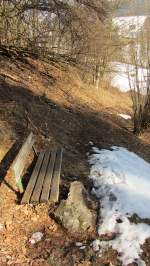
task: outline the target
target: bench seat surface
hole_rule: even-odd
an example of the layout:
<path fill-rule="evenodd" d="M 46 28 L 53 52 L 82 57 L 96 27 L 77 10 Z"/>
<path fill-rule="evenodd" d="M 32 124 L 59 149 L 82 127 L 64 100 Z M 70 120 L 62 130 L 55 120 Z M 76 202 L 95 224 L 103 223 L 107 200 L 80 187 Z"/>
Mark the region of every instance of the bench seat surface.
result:
<path fill-rule="evenodd" d="M 39 155 L 35 166 L 25 191 L 22 199 L 21 204 L 38 203 L 43 203 L 48 201 L 52 202 L 56 202 L 58 201 L 59 193 L 60 173 L 61 169 L 62 157 L 62 149 L 60 148 L 56 148 L 52 150 L 49 149 L 44 151 L 41 151 Z"/>

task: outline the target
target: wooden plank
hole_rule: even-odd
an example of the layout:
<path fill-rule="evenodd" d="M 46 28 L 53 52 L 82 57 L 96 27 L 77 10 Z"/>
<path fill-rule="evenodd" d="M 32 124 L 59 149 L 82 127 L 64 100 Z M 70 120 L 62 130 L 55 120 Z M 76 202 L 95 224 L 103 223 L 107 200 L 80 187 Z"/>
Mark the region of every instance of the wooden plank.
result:
<path fill-rule="evenodd" d="M 29 181 L 29 182 L 25 191 L 22 199 L 21 204 L 25 204 L 29 203 L 31 195 L 32 195 L 32 192 L 35 186 L 36 181 L 41 167 L 43 161 L 44 155 L 45 152 L 43 150 L 39 155 L 38 160 L 37 158 L 37 162 L 34 169 Z"/>
<path fill-rule="evenodd" d="M 56 159 L 55 163 L 55 167 L 53 175 L 51 190 L 50 195 L 50 201 L 53 202 L 57 202 L 59 198 L 59 187 L 60 179 L 60 175 L 62 160 L 62 148 L 59 148 L 57 151 Z"/>
<path fill-rule="evenodd" d="M 29 154 L 35 141 L 33 135 L 33 133 L 31 132 L 23 144 L 21 148 L 12 165 L 11 164 L 11 169 L 15 178 L 16 182 L 19 183 L 20 181 L 21 176 L 25 167 L 26 162 L 27 158 L 27 157 Z"/>
<path fill-rule="evenodd" d="M 40 202 L 44 202 L 48 201 L 50 192 L 51 183 L 54 167 L 56 156 L 57 149 L 55 149 L 51 151 L 51 154 L 49 164 L 47 170 L 46 176 L 44 182 L 41 196 L 40 201 Z"/>
<path fill-rule="evenodd" d="M 39 202 L 39 200 L 41 193 L 43 185 L 44 180 L 46 175 L 48 165 L 50 154 L 50 150 L 47 150 L 45 154 L 44 158 L 39 174 L 35 187 L 33 193 L 31 197 L 31 203 L 35 203 Z"/>

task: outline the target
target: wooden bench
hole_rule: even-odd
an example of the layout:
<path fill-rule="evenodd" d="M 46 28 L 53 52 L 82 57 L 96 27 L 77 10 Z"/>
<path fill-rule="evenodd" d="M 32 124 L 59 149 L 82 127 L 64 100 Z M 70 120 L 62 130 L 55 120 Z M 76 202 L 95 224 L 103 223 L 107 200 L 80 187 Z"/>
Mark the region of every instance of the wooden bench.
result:
<path fill-rule="evenodd" d="M 26 163 L 28 157 L 34 146 L 35 141 L 34 137 L 31 132 L 22 146 L 11 167 L 11 169 L 17 183 L 20 193 L 23 193 L 23 198 L 22 196 L 21 204 L 37 203 L 52 202 L 57 202 L 59 197 L 59 191 L 60 175 L 62 160 L 62 148 L 47 149 L 40 152 L 37 158 L 36 163 L 28 183 L 26 188 L 24 191 L 22 176 Z"/>

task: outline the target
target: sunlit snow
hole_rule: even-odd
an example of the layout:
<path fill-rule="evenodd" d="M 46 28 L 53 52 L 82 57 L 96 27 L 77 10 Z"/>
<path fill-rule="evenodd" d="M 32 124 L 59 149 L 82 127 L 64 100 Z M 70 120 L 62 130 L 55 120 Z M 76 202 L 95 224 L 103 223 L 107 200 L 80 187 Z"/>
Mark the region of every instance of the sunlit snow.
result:
<path fill-rule="evenodd" d="M 131 116 L 126 114 L 119 114 L 117 115 L 121 117 L 126 120 L 132 119 L 131 118 Z"/>
<path fill-rule="evenodd" d="M 111 247 L 118 251 L 119 257 L 124 266 L 135 261 L 140 265 L 145 265 L 140 256 L 142 252 L 141 245 L 144 244 L 145 240 L 150 237 L 150 226 L 144 223 L 135 224 L 130 222 L 129 217 L 136 213 L 141 218 L 150 218 L 150 164 L 135 154 L 121 147 L 112 147 L 112 150 L 100 150 L 96 148 L 93 148 L 94 154 L 90 156 L 89 161 L 91 168 L 90 177 L 94 182 L 93 192 L 100 201 L 101 207 L 100 211 L 101 215 L 101 218 L 99 222 L 99 235 L 104 235 L 110 233 L 116 233 L 116 239 L 108 241 L 98 241 L 93 244 L 96 245 L 95 249 L 99 247 L 104 248 Z"/>
<path fill-rule="evenodd" d="M 112 67 L 113 71 L 111 74 L 111 85 L 125 92 L 131 90 L 136 90 L 136 81 L 138 80 L 140 92 L 143 94 L 145 93 L 147 87 L 147 83 L 149 79 L 149 74 L 147 69 L 138 67 L 138 68 L 136 71 L 136 66 L 129 64 L 122 63 L 118 62 L 112 62 L 111 65 L 111 69 Z M 136 73 L 137 70 L 137 75 Z"/>

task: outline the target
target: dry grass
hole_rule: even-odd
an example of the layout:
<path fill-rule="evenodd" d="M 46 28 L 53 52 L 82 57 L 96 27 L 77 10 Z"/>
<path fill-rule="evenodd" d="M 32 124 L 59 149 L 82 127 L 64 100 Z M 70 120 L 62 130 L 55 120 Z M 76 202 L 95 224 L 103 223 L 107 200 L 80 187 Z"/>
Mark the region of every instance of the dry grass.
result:
<path fill-rule="evenodd" d="M 126 93 L 122 93 L 122 92 L 117 90 L 117 89 L 112 88 L 108 89 L 102 88 L 101 94 L 100 96 L 100 100 L 104 107 L 105 106 L 107 108 L 111 108 L 117 111 L 117 112 L 120 111 L 126 112 L 124 111 L 131 113 L 132 111 L 132 103 L 130 98 L 128 94 Z"/>
<path fill-rule="evenodd" d="M 112 88 L 108 88 L 100 87 L 98 92 L 94 86 L 87 84 L 82 81 L 77 69 L 70 66 L 67 71 L 61 71 L 56 68 L 56 73 L 54 70 L 56 80 L 57 80 L 55 85 L 56 89 L 54 95 L 47 90 L 47 97 L 52 98 L 60 103 L 66 106 L 75 105 L 79 108 L 84 106 L 89 106 L 93 112 L 101 112 L 108 111 L 108 112 L 116 115 L 119 112 L 124 112 L 132 115 L 132 104 L 131 99 L 128 93 L 124 93 L 116 89 Z"/>

